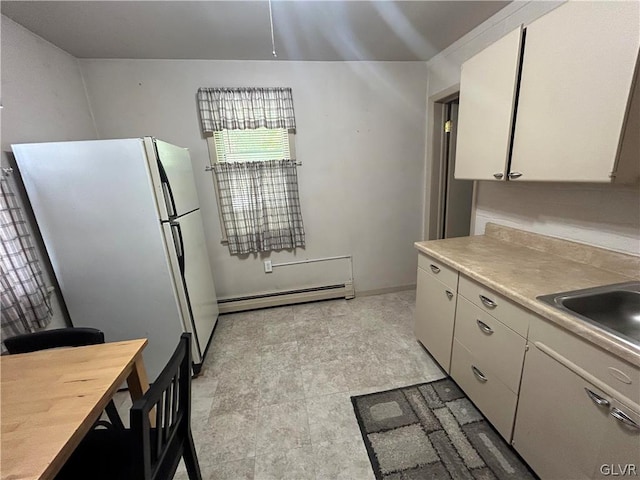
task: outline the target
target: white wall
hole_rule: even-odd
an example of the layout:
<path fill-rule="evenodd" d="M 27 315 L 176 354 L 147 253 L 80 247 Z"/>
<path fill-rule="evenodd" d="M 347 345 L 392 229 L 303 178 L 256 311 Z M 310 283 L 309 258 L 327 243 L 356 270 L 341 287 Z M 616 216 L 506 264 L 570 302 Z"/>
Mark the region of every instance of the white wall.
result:
<path fill-rule="evenodd" d="M 478 182 L 475 234 L 483 233 L 486 222 L 490 221 L 534 232 L 640 255 L 640 190 L 631 187 L 592 184 L 573 184 L 486 182 Z M 460 82 L 460 67 L 463 62 L 522 23 L 527 24 L 563 2 L 514 2 L 499 12 L 428 62 L 428 96 L 434 95 Z"/>
<path fill-rule="evenodd" d="M 343 261 L 277 268 L 265 275 L 261 256 L 232 257 L 220 241 L 221 237 L 211 174 L 203 172 L 209 160 L 206 142 L 202 136 L 197 113 L 196 92 L 199 87 L 234 86 L 292 86 L 297 123 L 296 148 L 298 160 L 303 163 L 298 172 L 307 245 L 295 254 L 285 252 L 271 253 L 270 258 L 275 262 L 349 254 L 354 255 L 354 281 L 357 292 L 414 284 L 416 255 L 412 245 L 420 237 L 426 94 L 426 65 L 418 62 L 328 62 L 137 60 L 80 60 L 100 138 L 151 135 L 190 149 L 194 165 L 210 254 L 219 296 L 229 297 L 322 284 L 344 282 L 348 277 L 347 263 Z"/>
<path fill-rule="evenodd" d="M 12 164 L 7 154 L 12 143 L 90 139 L 97 138 L 78 63 L 75 58 L 30 32 L 2 15 L 1 22 L 1 96 L 3 108 L 0 112 L 2 118 L 1 131 L 2 167 Z M 66 322 L 56 295 L 52 300 L 54 315 L 50 327 L 64 326 Z M 20 192 L 14 173 L 7 179 L 12 185 L 15 192 Z M 51 286 L 51 273 L 47 272 L 45 280 Z M 49 268 L 48 260 L 42 264 Z M 40 253 L 45 252 L 40 244 Z"/>

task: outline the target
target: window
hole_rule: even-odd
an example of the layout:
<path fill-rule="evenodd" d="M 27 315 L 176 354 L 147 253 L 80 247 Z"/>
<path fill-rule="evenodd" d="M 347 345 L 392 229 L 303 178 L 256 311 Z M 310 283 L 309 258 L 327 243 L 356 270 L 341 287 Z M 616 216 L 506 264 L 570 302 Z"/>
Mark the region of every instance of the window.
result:
<path fill-rule="evenodd" d="M 218 203 L 223 241 L 227 242 L 231 254 L 243 254 L 295 248 L 305 246 L 305 237 L 300 206 L 295 155 L 292 138 L 296 128 L 291 88 L 199 88 L 198 93 L 198 103 L 203 132 L 207 137 Z"/>
<path fill-rule="evenodd" d="M 214 162 L 236 162 L 292 159 L 288 130 L 280 128 L 274 129 L 261 128 L 252 130 L 224 130 L 215 132 L 212 137 L 214 145 L 211 151 L 215 151 L 215 157 Z"/>
<path fill-rule="evenodd" d="M 292 151 L 294 134 L 283 128 L 274 129 L 261 128 L 252 130 L 225 130 L 214 132 L 212 137 L 209 137 L 209 149 L 212 159 L 212 163 L 221 162 L 245 162 L 287 160 L 293 160 Z M 281 203 L 280 199 L 286 198 L 285 184 L 279 176 L 275 182 L 274 176 L 269 183 L 270 189 L 263 188 L 256 191 L 247 190 L 239 179 L 231 179 L 230 189 L 231 193 L 231 203 L 236 214 L 246 216 L 247 210 L 251 209 L 253 204 L 263 204 L 267 201 L 272 204 Z M 221 217 L 221 221 L 224 231 L 224 223 Z M 226 236 L 222 241 L 226 241 Z"/>

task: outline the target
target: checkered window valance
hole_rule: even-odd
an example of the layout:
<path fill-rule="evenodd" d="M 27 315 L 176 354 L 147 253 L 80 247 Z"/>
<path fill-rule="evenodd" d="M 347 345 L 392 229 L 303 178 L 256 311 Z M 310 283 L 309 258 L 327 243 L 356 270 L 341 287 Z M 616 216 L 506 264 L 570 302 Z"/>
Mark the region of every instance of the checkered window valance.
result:
<path fill-rule="evenodd" d="M 210 134 L 216 131 L 229 130 L 267 128 L 273 129 L 280 128 L 291 130 L 295 130 L 296 126 L 291 88 L 200 88 L 197 95 L 202 127 L 204 134 Z"/>

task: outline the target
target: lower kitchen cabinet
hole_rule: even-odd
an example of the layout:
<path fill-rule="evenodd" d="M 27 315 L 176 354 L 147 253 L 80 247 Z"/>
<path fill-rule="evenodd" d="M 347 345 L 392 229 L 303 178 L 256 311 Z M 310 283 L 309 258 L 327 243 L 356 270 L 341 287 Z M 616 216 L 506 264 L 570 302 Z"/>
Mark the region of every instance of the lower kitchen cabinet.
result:
<path fill-rule="evenodd" d="M 542 480 L 574 480 L 640 476 L 640 367 L 588 340 L 586 335 L 573 332 L 570 325 L 563 326 L 542 317 L 514 298 L 499 292 L 495 287 L 466 272 L 469 267 L 456 268 L 421 252 L 418 259 L 415 325 L 415 336 L 464 392 L 505 440 L 509 442 Z"/>
<path fill-rule="evenodd" d="M 456 311 L 456 324 L 454 332 L 454 342 L 457 341 L 483 363 L 483 370 L 487 370 L 516 395 L 518 394 L 526 345 L 526 339 L 509 328 L 497 319 L 481 310 L 459 294 Z M 452 376 L 455 378 L 452 366 Z"/>
<path fill-rule="evenodd" d="M 525 360 L 513 440 L 514 447 L 537 474 L 543 479 L 587 479 L 610 476 L 612 469 L 620 469 L 627 465 L 640 465 L 640 429 L 615 418 L 612 411 L 621 418 L 627 417 L 633 422 L 639 422 L 637 414 L 614 399 L 610 392 L 605 392 L 573 371 L 570 366 L 575 365 L 542 343 L 531 343 Z"/>
<path fill-rule="evenodd" d="M 469 398 L 479 409 L 501 435 L 509 442 L 511 438 L 518 395 L 513 392 L 490 370 L 486 366 L 487 358 L 479 359 L 456 339 L 454 339 L 451 368 L 451 376 L 462 389 Z"/>
<path fill-rule="evenodd" d="M 431 274 L 421 268 L 418 268 L 417 281 L 415 322 L 414 331 L 417 338 L 437 361 L 446 372 L 450 372 L 450 365 L 457 295 L 455 290 L 441 282 Z"/>
<path fill-rule="evenodd" d="M 605 430 L 599 435 L 603 440 L 600 444 L 600 448 L 597 455 L 596 468 L 593 478 L 602 478 L 614 476 L 631 477 L 640 475 L 640 412 L 636 412 L 614 399 L 611 399 L 611 408 L 609 416 L 609 420 Z"/>

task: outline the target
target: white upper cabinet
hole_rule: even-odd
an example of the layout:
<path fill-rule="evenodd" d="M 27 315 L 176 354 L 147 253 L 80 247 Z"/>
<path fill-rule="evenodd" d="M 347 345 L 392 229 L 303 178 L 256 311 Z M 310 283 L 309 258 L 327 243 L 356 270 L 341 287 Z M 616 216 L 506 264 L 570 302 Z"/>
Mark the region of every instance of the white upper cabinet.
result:
<path fill-rule="evenodd" d="M 637 79 L 640 42 L 640 2 L 569 1 L 526 26 L 522 37 L 518 28 L 464 63 L 461 72 L 460 106 L 455 177 L 460 179 L 538 181 L 631 183 L 640 181 L 640 83 Z"/>
<path fill-rule="evenodd" d="M 456 160 L 455 165 L 455 178 L 459 179 L 506 180 L 515 99 L 521 50 L 522 27 L 519 27 L 466 62 L 462 66 Z"/>
<path fill-rule="evenodd" d="M 603 182 L 636 180 L 632 178 L 615 178 L 617 160 L 623 134 L 640 42 L 640 3 L 633 1 L 619 2 L 569 2 L 527 26 L 511 166 L 511 172 L 522 173 L 521 180 Z M 636 165 L 640 170 L 640 152 L 636 151 Z"/>

